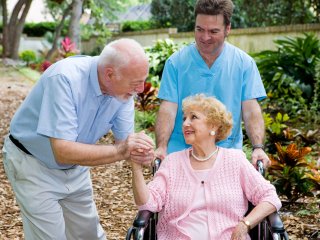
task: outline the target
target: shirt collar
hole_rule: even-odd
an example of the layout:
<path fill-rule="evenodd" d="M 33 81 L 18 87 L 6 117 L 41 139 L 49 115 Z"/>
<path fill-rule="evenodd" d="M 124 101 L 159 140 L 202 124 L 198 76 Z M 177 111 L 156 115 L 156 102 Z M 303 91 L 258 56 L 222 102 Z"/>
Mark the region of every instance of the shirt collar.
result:
<path fill-rule="evenodd" d="M 95 94 L 97 97 L 103 95 L 103 94 L 100 88 L 98 77 L 98 62 L 99 56 L 94 56 L 92 62 L 90 72 L 90 81 L 92 84 Z"/>

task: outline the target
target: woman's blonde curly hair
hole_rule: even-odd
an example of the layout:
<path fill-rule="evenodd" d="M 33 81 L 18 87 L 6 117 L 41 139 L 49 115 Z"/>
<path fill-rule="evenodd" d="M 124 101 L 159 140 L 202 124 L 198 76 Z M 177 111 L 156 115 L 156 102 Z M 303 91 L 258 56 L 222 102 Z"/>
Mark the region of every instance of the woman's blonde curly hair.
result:
<path fill-rule="evenodd" d="M 195 110 L 202 112 L 207 118 L 207 122 L 210 127 L 217 127 L 216 136 L 216 142 L 220 141 L 228 137 L 231 131 L 233 124 L 232 118 L 232 114 L 226 109 L 225 105 L 218 100 L 214 97 L 210 96 L 206 96 L 205 94 L 195 94 L 197 95 L 190 96 L 185 98 L 182 103 L 182 108 L 183 112 Z"/>

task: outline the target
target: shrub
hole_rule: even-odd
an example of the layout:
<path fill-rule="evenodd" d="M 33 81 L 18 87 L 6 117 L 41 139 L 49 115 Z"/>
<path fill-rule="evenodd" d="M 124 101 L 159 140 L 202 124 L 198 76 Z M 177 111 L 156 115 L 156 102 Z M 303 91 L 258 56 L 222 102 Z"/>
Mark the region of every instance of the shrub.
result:
<path fill-rule="evenodd" d="M 276 40 L 277 50 L 275 51 L 264 51 L 253 55 L 256 61 L 269 97 L 272 100 L 280 101 L 285 103 L 282 107 L 286 112 L 294 115 L 298 114 L 300 110 L 309 105 L 313 100 L 317 83 L 316 78 L 316 67 L 320 59 L 320 41 L 315 34 L 304 33 L 304 37 L 288 38 Z"/>
<path fill-rule="evenodd" d="M 37 60 L 36 53 L 34 51 L 30 50 L 24 50 L 26 51 L 22 51 L 19 55 L 20 59 L 25 62 L 26 62 L 27 66 L 28 65 L 31 63 L 36 61 Z"/>
<path fill-rule="evenodd" d="M 123 31 L 121 32 L 138 31 L 142 31 L 146 30 L 155 29 L 156 27 L 155 22 L 153 21 L 125 21 L 122 25 L 121 30 Z"/>
<path fill-rule="evenodd" d="M 190 31 L 194 29 L 194 25 L 195 21 L 194 16 L 194 7 L 196 0 L 152 0 L 151 5 L 151 9 L 152 17 L 159 27 L 177 27 L 179 31 Z"/>
<path fill-rule="evenodd" d="M 268 169 L 268 173 L 267 177 L 272 183 L 276 188 L 278 193 L 286 196 L 289 202 L 294 202 L 300 198 L 304 196 L 308 196 L 312 195 L 311 190 L 315 188 L 314 182 L 308 177 L 307 173 L 311 173 L 310 172 L 314 165 L 308 161 L 305 156 L 312 151 L 310 147 L 305 147 L 298 149 L 297 145 L 293 143 L 286 147 L 282 147 L 280 143 L 276 143 L 277 155 L 271 155 L 270 159 L 272 163 Z"/>
<path fill-rule="evenodd" d="M 26 23 L 24 26 L 23 33 L 33 37 L 40 37 L 44 36 L 47 32 L 55 32 L 55 27 L 56 29 L 57 23 L 55 22 L 40 22 L 38 23 Z M 62 34 L 62 35 L 66 35 L 68 31 L 68 26 L 66 22 L 63 27 Z"/>
<path fill-rule="evenodd" d="M 166 40 L 158 40 L 153 47 L 148 47 L 145 49 L 147 54 L 149 58 L 150 68 L 150 72 L 148 80 L 152 82 L 153 86 L 157 86 L 159 85 L 159 81 L 161 78 L 165 63 L 165 62 L 173 53 L 179 49 L 179 45 L 174 43 L 173 41 L 169 39 L 164 39 Z"/>

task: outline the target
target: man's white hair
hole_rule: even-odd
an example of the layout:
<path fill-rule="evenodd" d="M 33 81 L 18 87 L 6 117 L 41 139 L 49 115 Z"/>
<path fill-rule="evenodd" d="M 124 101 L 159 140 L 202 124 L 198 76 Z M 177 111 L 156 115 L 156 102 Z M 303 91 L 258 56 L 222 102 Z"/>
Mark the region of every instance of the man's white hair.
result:
<path fill-rule="evenodd" d="M 121 68 L 125 67 L 129 64 L 133 64 L 139 61 L 144 60 L 149 61 L 142 46 L 136 41 L 132 39 L 123 38 L 121 39 L 115 40 L 106 45 L 100 55 L 98 63 L 101 66 L 111 66 L 117 71 L 121 70 Z"/>

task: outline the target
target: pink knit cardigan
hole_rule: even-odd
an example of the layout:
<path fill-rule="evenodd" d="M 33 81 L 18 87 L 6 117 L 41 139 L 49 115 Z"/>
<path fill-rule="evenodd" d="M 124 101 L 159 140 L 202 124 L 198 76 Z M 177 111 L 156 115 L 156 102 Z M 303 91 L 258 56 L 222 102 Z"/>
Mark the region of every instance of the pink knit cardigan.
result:
<path fill-rule="evenodd" d="M 215 162 L 208 175 L 207 179 L 198 179 L 191 166 L 189 156 L 189 149 L 169 154 L 162 163 L 154 178 L 148 185 L 150 192 L 150 197 L 145 205 L 139 206 L 139 210 L 146 209 L 155 212 L 160 212 L 157 228 L 158 240 L 168 239 L 173 240 L 191 239 L 178 230 L 179 222 L 189 214 L 191 203 L 199 196 L 195 196 L 195 190 L 203 184 L 204 185 L 207 208 L 210 239 L 230 239 L 233 231 L 235 227 L 244 216 L 248 208 L 248 200 L 255 205 L 261 202 L 268 202 L 274 205 L 278 211 L 282 205 L 276 193 L 275 187 L 263 178 L 246 158 L 244 153 L 240 150 L 220 148 Z M 247 239 L 250 239 L 249 234 Z"/>

